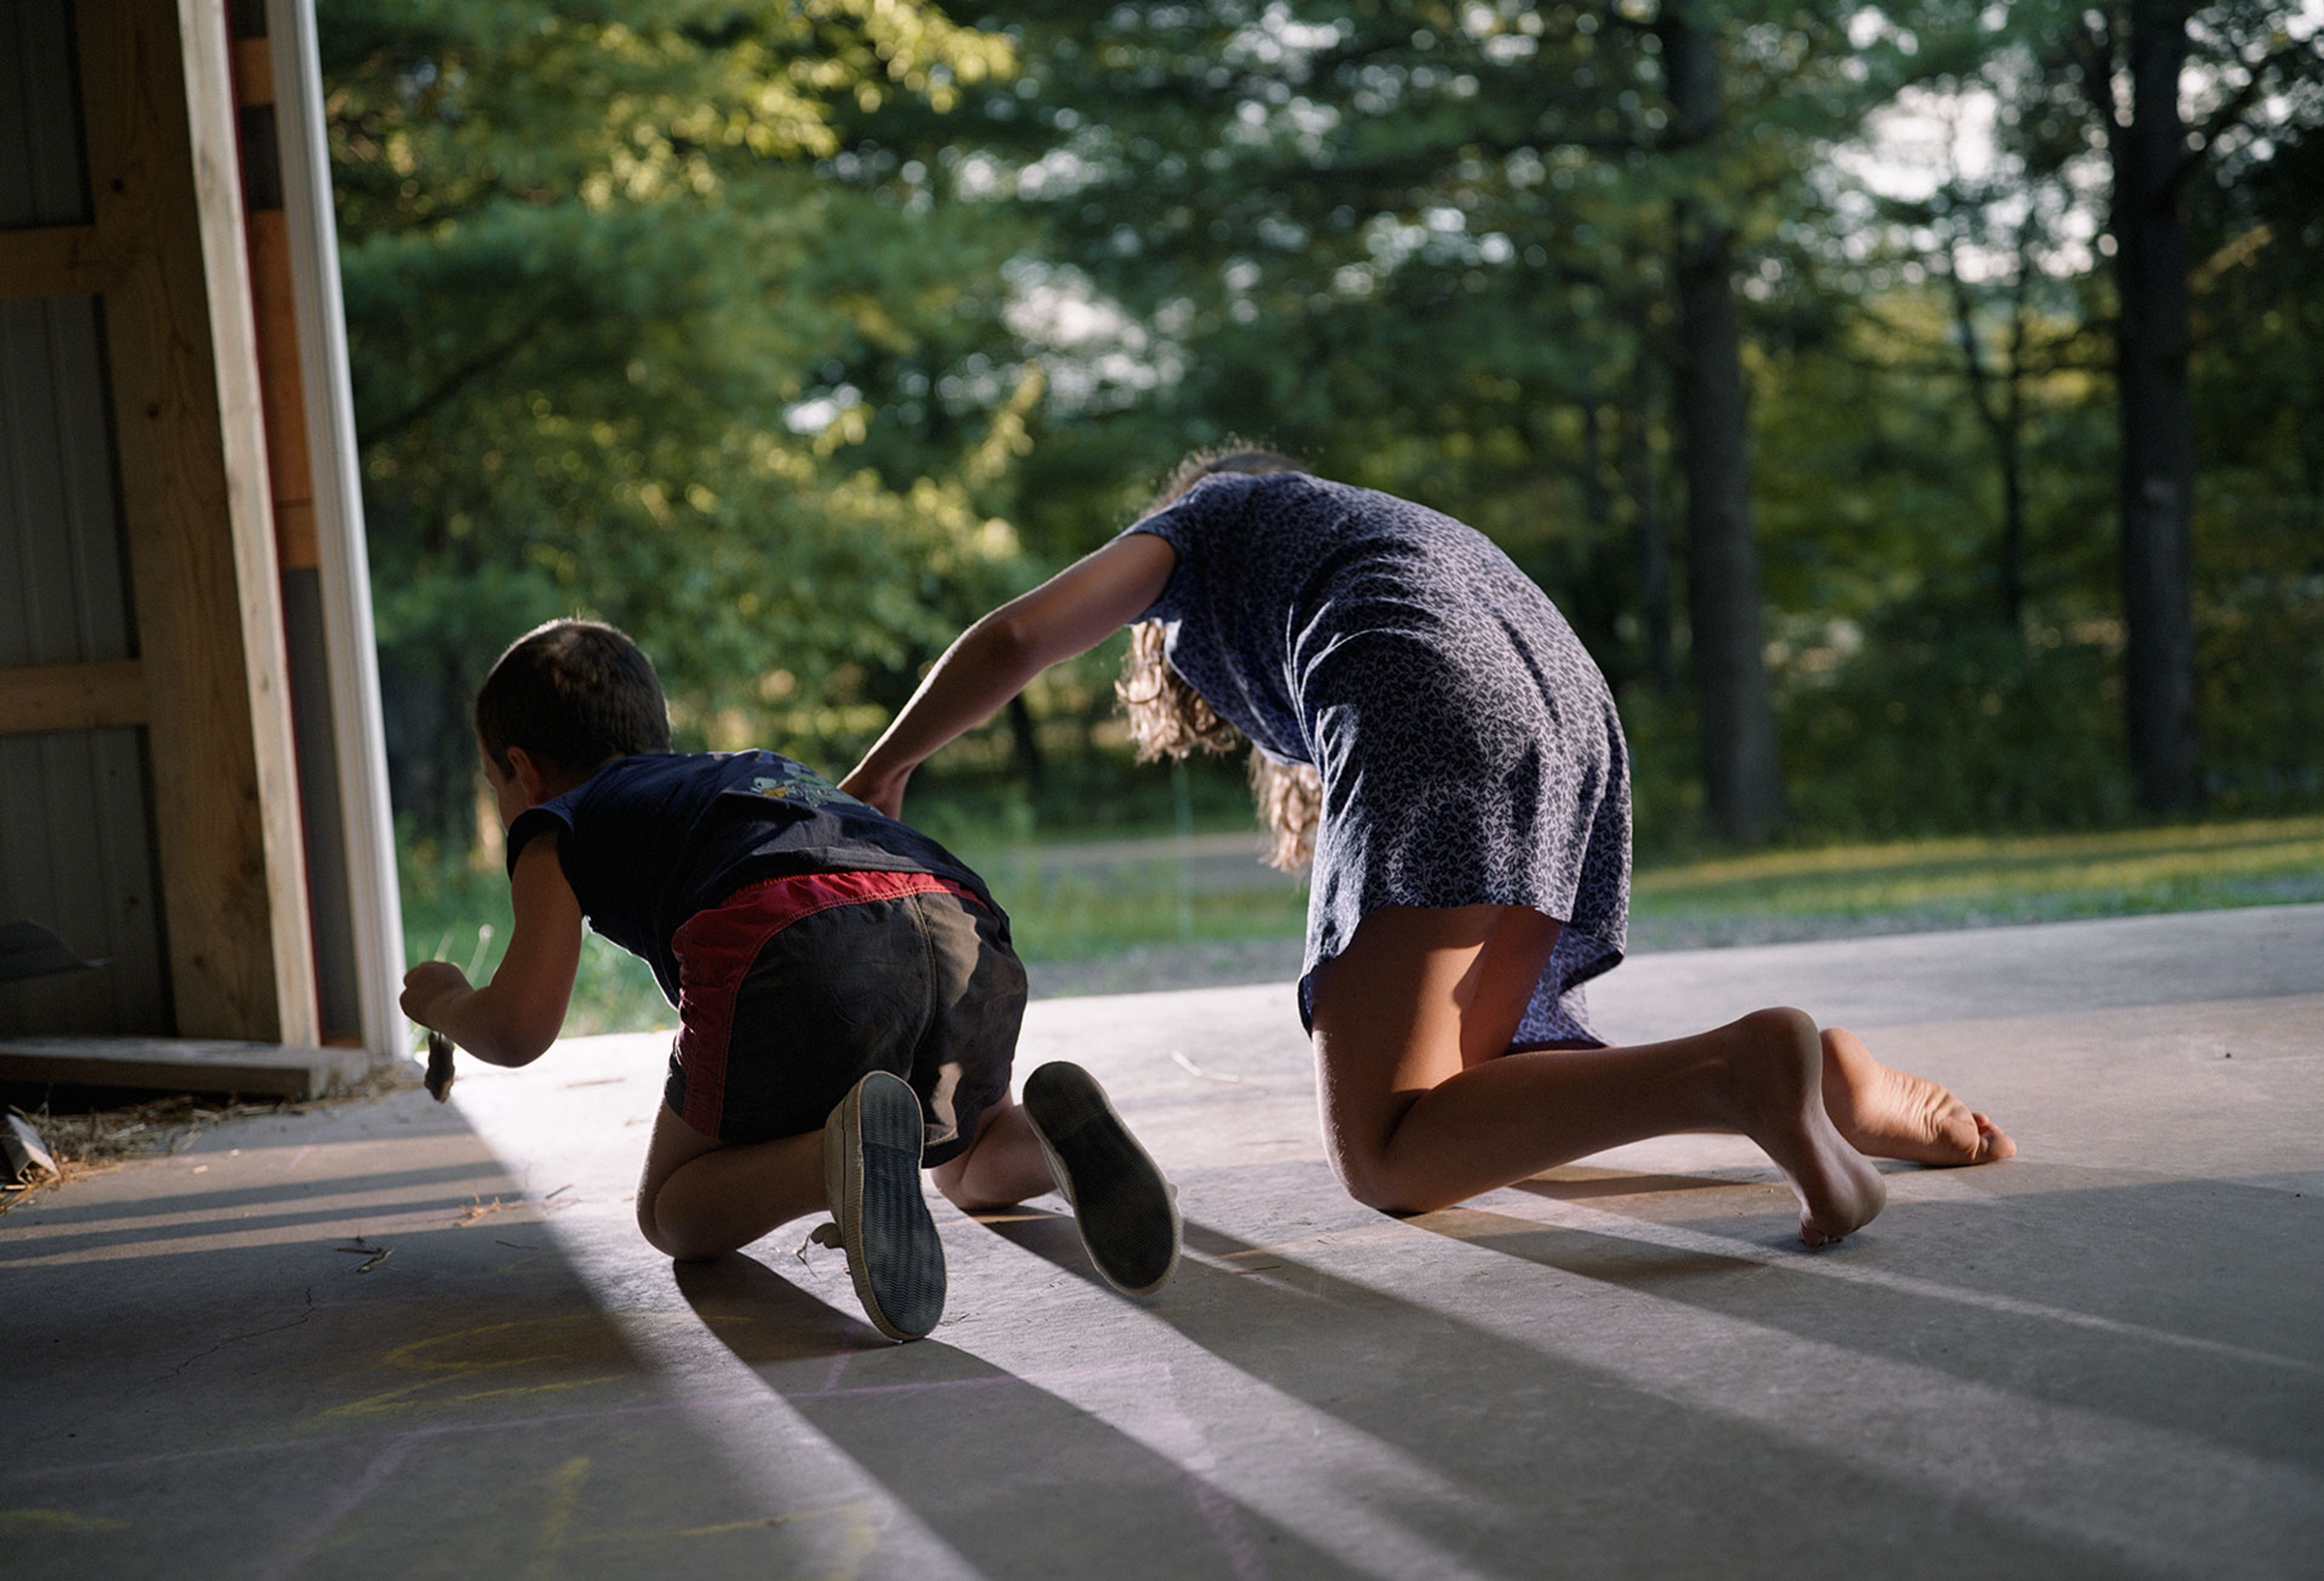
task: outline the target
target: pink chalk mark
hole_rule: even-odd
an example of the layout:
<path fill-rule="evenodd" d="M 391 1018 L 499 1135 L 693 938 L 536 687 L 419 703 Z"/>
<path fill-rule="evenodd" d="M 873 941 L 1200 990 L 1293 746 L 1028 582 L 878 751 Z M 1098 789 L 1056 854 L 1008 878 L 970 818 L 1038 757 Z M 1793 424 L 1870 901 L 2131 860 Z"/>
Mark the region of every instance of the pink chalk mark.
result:
<path fill-rule="evenodd" d="M 415 1432 L 401 1436 L 383 1447 L 355 1482 L 330 1501 L 284 1555 L 261 1573 L 263 1581 L 286 1581 L 320 1546 L 335 1528 L 364 1502 L 390 1477 L 423 1434 Z"/>
<path fill-rule="evenodd" d="M 1188 1468 L 1185 1473 L 1195 1508 L 1225 1553 L 1239 1581 L 1265 1581 L 1268 1572 L 1258 1547 L 1242 1529 L 1235 1502 L 1206 1476 Z"/>

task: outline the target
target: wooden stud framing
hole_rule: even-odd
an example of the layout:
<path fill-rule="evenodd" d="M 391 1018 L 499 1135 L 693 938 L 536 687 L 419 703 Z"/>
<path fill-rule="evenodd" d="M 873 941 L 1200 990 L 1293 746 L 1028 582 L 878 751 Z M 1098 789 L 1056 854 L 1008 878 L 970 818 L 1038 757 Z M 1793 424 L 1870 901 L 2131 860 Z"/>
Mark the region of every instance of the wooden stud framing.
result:
<path fill-rule="evenodd" d="M 144 724 L 147 718 L 143 666 L 135 660 L 47 665 L 0 670 L 0 735 L 60 730 L 84 730 Z"/>
<path fill-rule="evenodd" d="M 245 232 L 278 553 L 283 569 L 314 569 L 320 563 L 313 481 L 287 213 L 280 207 L 246 208 Z M 263 37 L 235 40 L 232 59 L 236 104 L 243 109 L 272 108 L 275 98 L 271 42 Z"/>
<path fill-rule="evenodd" d="M 180 1035 L 312 1044 L 318 1015 L 290 717 L 288 674 L 235 158 L 235 110 L 222 16 L 205 0 L 81 0 L 77 23 L 97 246 L 114 272 L 105 301 L 124 514 L 137 609 L 172 991 Z"/>
<path fill-rule="evenodd" d="M 57 226 L 0 230 L 0 300 L 60 295 L 90 295 L 104 291 L 112 281 L 111 262 L 104 255 L 97 230 L 94 226 Z"/>
<path fill-rule="evenodd" d="M 311 465 L 298 341 L 286 217 L 281 209 L 254 210 L 247 216 L 247 236 L 263 398 L 268 460 L 280 564 L 286 569 L 315 568 L 318 559 Z"/>
<path fill-rule="evenodd" d="M 410 1030 L 398 1007 L 404 954 L 382 720 L 355 434 L 348 375 L 314 0 L 266 0 L 275 118 L 306 416 L 318 563 L 315 573 L 328 683 L 328 717 L 337 772 L 348 915 L 364 1040 L 374 1059 L 384 1059 L 408 1051 Z"/>
<path fill-rule="evenodd" d="M 244 107 L 272 104 L 275 98 L 272 48 L 267 39 L 261 37 L 233 40 L 232 51 L 233 69 L 237 104 Z"/>

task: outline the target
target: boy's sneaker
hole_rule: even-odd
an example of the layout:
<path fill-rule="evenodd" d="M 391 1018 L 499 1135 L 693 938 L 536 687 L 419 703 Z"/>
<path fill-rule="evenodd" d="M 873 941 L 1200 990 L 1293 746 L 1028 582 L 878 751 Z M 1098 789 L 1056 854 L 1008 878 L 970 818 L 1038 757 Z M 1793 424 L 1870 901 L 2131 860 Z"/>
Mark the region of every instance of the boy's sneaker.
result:
<path fill-rule="evenodd" d="M 835 1223 L 816 1232 L 815 1240 L 843 1245 L 856 1292 L 874 1327 L 897 1342 L 924 1336 L 936 1325 L 944 1306 L 946 1284 L 942 1246 L 923 1195 L 920 1170 L 925 1125 L 919 1102 L 909 1085 L 892 1074 L 877 1070 L 864 1077 L 830 1114 L 824 1133 L 825 1174 L 829 1207 Z"/>
<path fill-rule="evenodd" d="M 1168 1279 L 1179 1258 L 1181 1225 L 1173 1187 L 1115 1113 L 1097 1082 L 1087 1071 L 1071 1062 L 1055 1061 L 1038 1068 L 1026 1079 L 1022 1100 L 1058 1186 L 1072 1207 L 1082 1238 L 1098 1271 L 1112 1287 L 1134 1297 L 1152 1293 Z"/>

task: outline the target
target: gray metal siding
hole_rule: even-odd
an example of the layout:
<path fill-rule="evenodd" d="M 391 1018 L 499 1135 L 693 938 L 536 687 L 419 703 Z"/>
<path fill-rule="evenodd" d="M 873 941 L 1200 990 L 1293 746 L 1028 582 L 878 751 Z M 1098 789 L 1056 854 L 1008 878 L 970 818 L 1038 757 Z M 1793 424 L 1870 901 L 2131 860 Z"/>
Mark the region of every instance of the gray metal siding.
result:
<path fill-rule="evenodd" d="M 0 736 L 0 917 L 32 919 L 52 928 L 83 957 L 106 959 L 104 968 L 0 985 L 0 1036 L 43 1033 L 163 1034 L 171 1031 L 150 834 L 143 730 L 111 729 Z"/>
<path fill-rule="evenodd" d="M 69 0 L 8 0 L 0 6 L 0 227 L 84 224 L 92 217 L 76 95 L 77 73 Z"/>
<path fill-rule="evenodd" d="M 115 660 L 135 656 L 103 373 L 103 347 L 96 299 L 83 297 L 0 301 L 0 668 Z"/>
<path fill-rule="evenodd" d="M 0 985 L 0 1033 L 166 1033 L 172 1030 L 160 923 L 143 731 L 125 727 L 0 736 L 0 920 L 30 919 L 54 928 L 80 956 L 107 961 L 101 969 Z M 135 643 L 110 434 L 99 303 L 90 297 L 0 301 L 0 669 L 133 658 Z M 66 9 L 61 3 L 12 3 L 0 8 L 0 226 L 77 223 L 88 219 Z"/>

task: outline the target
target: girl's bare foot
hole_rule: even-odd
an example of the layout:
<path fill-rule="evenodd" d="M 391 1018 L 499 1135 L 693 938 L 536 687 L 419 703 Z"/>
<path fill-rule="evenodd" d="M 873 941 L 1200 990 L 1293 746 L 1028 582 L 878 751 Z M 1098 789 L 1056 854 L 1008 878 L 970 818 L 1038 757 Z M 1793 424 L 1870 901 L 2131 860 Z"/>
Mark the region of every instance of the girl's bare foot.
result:
<path fill-rule="evenodd" d="M 1823 1052 L 1813 1020 L 1797 1010 L 1772 1009 L 1755 1012 L 1722 1030 L 1734 1039 L 1729 1062 L 1738 1127 L 1763 1148 L 1785 1176 L 1802 1204 L 1800 1228 L 1803 1240 L 1812 1246 L 1837 1241 L 1872 1219 L 1885 1207 L 1886 1188 L 1878 1174 L 1833 1124 L 1823 1098 Z"/>
<path fill-rule="evenodd" d="M 1829 1116 L 1841 1136 L 1863 1154 L 1932 1165 L 1964 1167 L 2012 1157 L 2015 1143 L 1982 1113 L 1974 1112 L 1947 1089 L 1933 1081 L 1888 1068 L 1873 1057 L 1859 1038 L 1842 1028 L 1821 1031 L 1822 1092 Z"/>

